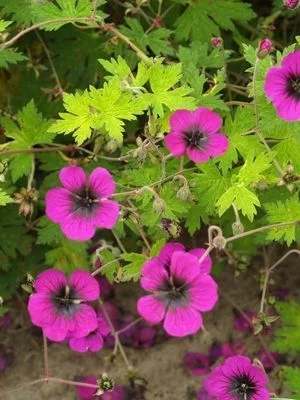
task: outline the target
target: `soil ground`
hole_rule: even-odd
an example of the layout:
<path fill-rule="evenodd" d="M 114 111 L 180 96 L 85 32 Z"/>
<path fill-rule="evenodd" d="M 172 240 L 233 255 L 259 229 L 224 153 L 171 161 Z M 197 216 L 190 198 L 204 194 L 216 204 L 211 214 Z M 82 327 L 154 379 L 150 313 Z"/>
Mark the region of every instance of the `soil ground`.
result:
<path fill-rule="evenodd" d="M 183 339 L 170 338 L 159 342 L 149 349 L 145 350 L 134 350 L 126 347 L 126 352 L 131 362 L 148 382 L 148 389 L 146 393 L 146 400 L 191 400 L 196 398 L 194 394 L 201 386 L 201 377 L 194 376 L 184 371 L 181 363 L 186 351 L 207 352 L 212 341 L 227 342 L 234 333 L 234 339 L 243 339 L 247 345 L 247 355 L 254 358 L 262 348 L 259 340 L 251 334 L 243 334 L 233 331 L 233 307 L 226 297 L 222 296 L 214 311 L 204 315 L 205 331 L 194 336 Z M 43 372 L 43 356 L 42 339 L 30 325 L 25 306 L 22 305 L 21 309 L 15 312 L 15 322 L 13 327 L 0 336 L 2 345 L 13 348 L 15 358 L 13 363 L 0 377 L 0 392 L 24 383 L 41 377 Z M 50 344 L 49 349 L 49 365 L 52 376 L 68 379 L 81 375 L 101 375 L 104 371 L 114 378 L 117 384 L 124 384 L 126 371 L 122 359 L 118 357 L 114 364 L 107 367 L 105 362 L 111 353 L 111 349 L 105 349 L 96 354 L 80 354 L 72 352 L 65 344 Z M 248 271 L 238 278 L 233 277 L 233 268 L 229 266 L 218 279 L 221 291 L 231 298 L 242 309 L 257 311 L 259 307 L 260 295 L 257 277 L 261 265 L 251 265 Z M 77 396 L 73 387 L 55 383 L 45 383 L 26 388 L 3 395 L 0 400 L 76 400 Z M 287 263 L 281 266 L 276 279 L 278 287 L 298 288 L 300 282 L 299 261 L 291 257 Z M 118 290 L 116 302 L 128 305 L 133 311 L 138 293 L 131 284 L 122 284 Z M 270 342 L 270 334 L 263 337 L 266 342 Z M 276 389 L 278 379 L 271 379 Z"/>

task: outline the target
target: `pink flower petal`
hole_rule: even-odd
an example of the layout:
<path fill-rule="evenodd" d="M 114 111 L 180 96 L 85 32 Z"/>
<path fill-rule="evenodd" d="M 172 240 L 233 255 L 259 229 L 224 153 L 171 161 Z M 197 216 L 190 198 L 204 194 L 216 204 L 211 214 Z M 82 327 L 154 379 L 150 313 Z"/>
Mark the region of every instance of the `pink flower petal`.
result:
<path fill-rule="evenodd" d="M 99 297 L 100 293 L 99 286 L 97 281 L 88 271 L 80 270 L 76 270 L 70 275 L 69 282 L 70 286 L 74 287 L 77 296 L 79 295 L 82 300 L 91 301 L 95 300 Z"/>
<path fill-rule="evenodd" d="M 164 317 L 165 313 L 165 307 L 164 303 L 156 298 L 152 295 L 148 295 L 140 298 L 137 303 L 137 310 L 141 317 L 150 323 L 156 324 L 162 321 Z"/>
<path fill-rule="evenodd" d="M 83 169 L 79 167 L 74 165 L 70 165 L 61 169 L 60 172 L 59 177 L 62 184 L 65 188 L 72 192 L 75 192 L 82 188 L 86 186 L 86 175 Z"/>
<path fill-rule="evenodd" d="M 193 117 L 194 121 L 194 126 L 199 127 L 199 131 L 205 133 L 211 134 L 215 133 L 219 131 L 222 125 L 222 119 L 218 114 L 207 108 L 204 108 L 200 107 L 194 111 Z"/>
<path fill-rule="evenodd" d="M 31 320 L 33 324 L 39 327 L 44 327 L 54 322 L 56 318 L 55 311 L 52 303 L 48 296 L 42 294 L 36 293 L 38 294 L 32 294 L 29 298 L 28 307 L 28 311 L 30 315 Z"/>
<path fill-rule="evenodd" d="M 204 312 L 212 310 L 218 300 L 218 288 L 216 283 L 210 275 L 200 275 L 190 284 L 187 292 L 190 304 L 198 310 Z"/>
<path fill-rule="evenodd" d="M 188 148 L 186 152 L 189 159 L 196 163 L 202 163 L 206 162 L 210 159 L 210 155 L 209 152 L 205 151 L 205 149 L 201 150 L 200 150 L 193 148 Z"/>
<path fill-rule="evenodd" d="M 115 183 L 110 173 L 104 168 L 97 167 L 99 168 L 94 169 L 90 175 L 89 178 L 89 186 L 93 193 L 94 193 L 98 194 L 101 198 L 106 197 L 108 197 L 114 193 L 115 189 Z"/>
<path fill-rule="evenodd" d="M 176 111 L 170 116 L 170 126 L 172 131 L 179 131 L 184 132 L 189 130 L 189 129 L 193 124 L 193 112 L 189 111 L 185 109 L 180 109 Z"/>
<path fill-rule="evenodd" d="M 223 374 L 226 376 L 232 376 L 235 372 L 239 372 L 241 374 L 248 371 L 251 366 L 251 360 L 247 357 L 241 355 L 237 355 L 237 356 L 230 357 L 226 360 L 224 365 L 222 367 Z"/>
<path fill-rule="evenodd" d="M 181 281 L 185 284 L 192 282 L 198 277 L 200 273 L 198 260 L 196 256 L 189 253 L 184 252 L 180 251 L 177 251 L 173 253 L 171 260 L 170 271 L 171 276 Z"/>
<path fill-rule="evenodd" d="M 209 138 L 208 142 L 205 147 L 205 151 L 209 152 L 211 158 L 212 157 L 216 157 L 220 156 L 225 153 L 228 148 L 229 144 L 228 138 L 225 135 L 221 134 L 214 134 L 209 137 Z"/>
<path fill-rule="evenodd" d="M 268 379 L 267 375 L 262 369 L 257 366 L 253 365 L 252 364 L 249 370 L 249 374 L 260 386 L 266 386 L 268 383 Z"/>
<path fill-rule="evenodd" d="M 204 386 L 207 392 L 212 396 L 219 396 L 224 395 L 227 391 L 228 385 L 228 381 L 224 376 L 223 372 L 222 371 L 222 367 L 221 365 L 216 367 L 210 375 L 206 378 L 204 382 Z"/>
<path fill-rule="evenodd" d="M 59 292 L 62 288 L 66 286 L 67 282 L 66 276 L 65 275 L 62 271 L 54 269 L 48 269 L 38 274 L 38 275 L 35 280 L 34 285 L 35 290 L 40 293 L 52 295 L 54 293 Z"/>
<path fill-rule="evenodd" d="M 52 222 L 59 223 L 63 221 L 71 213 L 71 209 L 73 204 L 71 199 L 71 195 L 69 191 L 63 188 L 53 188 L 55 189 L 50 189 L 47 193 L 45 198 L 46 214 Z"/>
<path fill-rule="evenodd" d="M 170 153 L 176 157 L 179 157 L 184 155 L 186 150 L 186 146 L 183 135 L 179 132 L 171 132 L 165 136 L 165 144 Z"/>
<path fill-rule="evenodd" d="M 210 257 L 208 254 L 203 261 L 199 264 L 200 272 L 202 273 L 209 274 L 211 270 L 212 266 L 212 262 Z M 195 255 L 198 259 L 198 260 L 202 257 L 206 250 L 206 249 L 201 248 L 197 248 L 189 251 L 190 254 Z"/>
<path fill-rule="evenodd" d="M 186 307 L 176 306 L 168 309 L 166 315 L 163 326 L 165 330 L 169 335 L 177 337 L 181 337 L 189 335 L 198 332 L 201 327 L 203 323 L 202 318 L 199 312 L 192 307 Z"/>
<path fill-rule="evenodd" d="M 252 400 L 269 400 L 270 398 L 270 392 L 265 388 L 260 388 L 258 392 L 253 395 Z"/>
<path fill-rule="evenodd" d="M 88 351 L 95 352 L 99 351 L 103 348 L 104 342 L 103 338 L 101 334 L 96 332 L 94 333 L 92 332 L 91 334 L 85 337 L 81 338 L 71 338 L 69 342 L 69 345 L 72 350 L 83 353 Z"/>
<path fill-rule="evenodd" d="M 168 281 L 168 274 L 166 270 L 158 257 L 155 257 L 143 264 L 142 271 L 141 270 L 142 277 L 140 281 L 141 286 L 144 290 L 149 291 L 153 291 L 157 290 L 164 285 L 164 281 Z"/>
<path fill-rule="evenodd" d="M 279 117 L 287 121 L 292 121 L 290 122 L 296 121 L 300 121 L 300 101 L 297 101 L 291 98 L 286 99 L 288 100 L 282 101 L 282 103 L 281 104 L 277 106 L 277 110 Z M 276 107 L 276 102 L 275 105 Z"/>
<path fill-rule="evenodd" d="M 71 333 L 72 337 L 78 338 L 86 336 L 91 332 L 96 329 L 98 325 L 96 312 L 93 308 L 88 305 L 85 304 L 81 304 L 79 310 L 73 316 L 74 324 L 74 328 Z"/>
<path fill-rule="evenodd" d="M 73 213 L 68 216 L 61 224 L 61 229 L 67 238 L 71 240 L 84 241 L 91 239 L 94 235 L 96 230 L 95 224 L 91 218 L 87 218 L 83 216 L 78 216 Z"/>
<path fill-rule="evenodd" d="M 55 342 L 59 342 L 64 341 L 67 337 L 70 331 L 74 330 L 74 322 L 73 318 L 70 318 L 56 315 L 56 318 L 54 322 L 47 326 L 43 328 L 43 331 L 47 338 Z"/>
<path fill-rule="evenodd" d="M 185 249 L 184 245 L 180 243 L 176 242 L 172 243 L 167 243 L 161 250 L 158 257 L 159 257 L 159 259 L 165 266 L 169 266 L 171 259 L 172 254 L 176 251 L 184 251 Z"/>
<path fill-rule="evenodd" d="M 283 58 L 282 63 L 282 67 L 288 71 L 290 73 L 297 76 L 300 76 L 300 52 L 299 50 L 289 54 Z"/>
<path fill-rule="evenodd" d="M 273 67 L 267 72 L 265 80 L 264 89 L 264 90 L 267 96 L 270 100 L 276 101 L 281 101 L 282 97 L 286 95 L 287 76 L 286 71 L 285 71 L 281 68 L 277 67 Z"/>
<path fill-rule="evenodd" d="M 96 214 L 93 219 L 94 224 L 98 227 L 100 228 L 107 229 L 112 229 L 116 224 L 118 220 L 119 216 L 120 207 L 119 203 L 116 202 L 111 200 L 102 200 Z"/>
<path fill-rule="evenodd" d="M 79 398 L 81 400 L 88 400 L 97 399 L 95 396 L 95 394 L 97 390 L 97 388 L 91 388 L 83 386 L 76 386 L 76 390 Z M 97 378 L 94 376 L 85 376 L 80 382 L 92 384 L 98 386 L 97 382 Z"/>

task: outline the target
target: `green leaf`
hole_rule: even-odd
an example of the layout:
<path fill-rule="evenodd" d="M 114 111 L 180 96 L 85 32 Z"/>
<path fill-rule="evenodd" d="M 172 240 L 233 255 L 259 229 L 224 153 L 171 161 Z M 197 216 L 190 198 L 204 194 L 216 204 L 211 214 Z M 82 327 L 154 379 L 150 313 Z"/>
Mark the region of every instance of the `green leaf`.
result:
<path fill-rule="evenodd" d="M 216 0 L 212 1 L 208 0 L 202 0 L 199 2 L 192 2 L 179 18 L 176 23 L 176 37 L 179 41 L 188 40 L 207 42 L 214 36 L 220 36 L 220 28 L 227 30 L 233 31 L 235 28 L 233 20 L 244 21 L 249 21 L 255 17 L 255 13 L 251 10 L 251 6 L 249 4 L 236 0 Z"/>
<path fill-rule="evenodd" d="M 109 136 L 121 142 L 123 138 L 124 124 L 124 120 L 135 120 L 137 115 L 141 114 L 144 106 L 137 99 L 132 97 L 130 93 L 122 92 L 118 80 L 111 80 L 105 83 L 103 89 L 96 89 L 91 86 L 90 91 L 86 91 L 82 94 L 77 93 L 64 95 L 64 106 L 68 112 L 59 114 L 62 119 L 55 122 L 48 131 L 51 132 L 68 134 L 73 132 L 75 138 L 77 143 L 81 144 L 91 136 L 92 129 L 105 130 Z"/>
<path fill-rule="evenodd" d="M 170 112 L 180 108 L 192 109 L 195 105 L 195 100 L 191 97 L 186 95 L 191 94 L 191 89 L 183 85 L 174 89 L 173 86 L 179 83 L 181 76 L 181 63 L 166 66 L 156 62 L 150 71 L 150 76 L 149 80 L 152 93 L 147 93 L 140 96 L 140 100 L 145 102 L 147 105 L 151 105 L 154 116 L 162 117 L 166 110 L 165 106 Z"/>
<path fill-rule="evenodd" d="M 259 137 L 253 133 L 249 134 L 248 132 L 252 131 L 255 125 L 254 111 L 252 107 L 239 107 L 236 111 L 233 119 L 229 113 L 225 123 L 224 132 L 229 137 L 229 147 L 225 154 L 221 156 L 219 166 L 224 174 L 236 164 L 241 156 L 244 160 L 246 159 L 250 148 L 256 156 L 264 150 L 264 146 L 260 142 Z"/>
<path fill-rule="evenodd" d="M 37 222 L 38 232 L 37 244 L 49 245 L 57 243 L 62 240 L 64 236 L 63 235 L 61 231 L 60 226 L 57 224 L 52 223 L 46 216 L 42 216 Z"/>
<path fill-rule="evenodd" d="M 87 254 L 87 243 L 71 241 L 63 237 L 59 242 L 56 248 L 48 251 L 45 255 L 45 259 L 47 264 L 54 268 L 61 270 L 68 273 L 73 271 L 79 268 L 88 270 L 90 265 L 89 258 Z"/>
<path fill-rule="evenodd" d="M 296 222 L 300 222 L 300 217 L 299 196 L 295 195 L 289 199 L 285 201 L 279 201 L 272 203 L 268 203 L 264 204 L 264 208 L 266 209 L 267 213 L 267 220 L 271 223 L 295 222 L 295 224 L 290 226 L 282 227 L 270 230 L 267 234 L 267 239 L 271 240 L 282 241 L 286 241 L 289 246 L 296 239 Z"/>
<path fill-rule="evenodd" d="M 138 46 L 141 50 L 146 51 L 148 47 L 152 50 L 155 55 L 173 55 L 174 51 L 168 41 L 168 39 L 173 32 L 165 28 L 159 28 L 148 33 L 144 32 L 144 30 L 142 26 L 138 20 L 133 18 L 124 18 L 128 26 L 129 27 L 122 25 L 119 30 Z"/>
<path fill-rule="evenodd" d="M 6 21 L 2 19 L 0 21 L 0 33 L 4 32 L 8 26 L 12 24 L 12 21 Z"/>
<path fill-rule="evenodd" d="M 224 193 L 229 186 L 230 182 L 229 178 L 221 174 L 217 166 L 211 161 L 207 163 L 199 166 L 202 173 L 194 174 L 191 183 L 191 188 L 192 192 L 195 196 L 199 202 L 199 204 L 203 205 L 205 212 L 209 214 L 214 214 L 216 204 L 221 195 Z"/>
<path fill-rule="evenodd" d="M 13 199 L 6 193 L 0 188 L 0 206 L 4 206 L 8 204 L 13 202 Z"/>
<path fill-rule="evenodd" d="M 92 6 L 92 2 L 88 0 L 56 0 L 56 3 L 48 2 L 36 2 L 31 5 L 31 12 L 36 24 L 37 23 L 54 19 L 64 19 L 82 18 L 91 16 L 93 11 Z M 64 22 L 56 22 L 50 23 L 42 27 L 43 29 L 48 30 L 56 30 L 65 24 L 71 21 L 66 21 Z"/>
<path fill-rule="evenodd" d="M 244 187 L 231 187 L 220 197 L 217 203 L 219 210 L 219 216 L 222 216 L 226 210 L 227 210 L 231 207 L 233 202 L 236 205 L 237 209 L 241 211 L 243 215 L 247 216 L 251 222 L 252 221 L 257 212 L 255 206 L 260 206 L 260 202 L 257 196 L 253 192 L 248 189 Z"/>
<path fill-rule="evenodd" d="M 125 253 L 121 255 L 121 258 L 129 263 L 122 268 L 123 276 L 123 280 L 127 281 L 131 280 L 135 281 L 135 282 L 139 280 L 140 276 L 141 269 L 143 265 L 148 259 L 145 255 L 136 253 Z"/>
<path fill-rule="evenodd" d="M 194 205 L 190 208 L 185 221 L 185 225 L 188 229 L 189 234 L 192 236 L 196 231 L 200 229 L 201 225 L 201 220 L 205 221 L 203 222 L 208 222 L 207 215 L 205 209 L 205 205 L 201 203 Z"/>
<path fill-rule="evenodd" d="M 4 68 L 7 69 L 10 63 L 11 64 L 16 64 L 27 59 L 27 57 L 22 54 L 15 49 L 11 48 L 0 48 L 0 68 Z"/>
<path fill-rule="evenodd" d="M 166 243 L 166 239 L 164 238 L 160 238 L 162 239 L 157 240 L 155 244 L 152 247 L 150 253 L 150 257 L 154 257 L 158 256 L 158 255 L 162 248 L 165 244 Z"/>
<path fill-rule="evenodd" d="M 273 155 L 269 153 L 260 152 L 257 157 L 254 157 L 254 152 L 251 148 L 251 151 L 248 151 L 248 156 L 243 166 L 239 171 L 238 178 L 238 185 L 248 186 L 261 180 L 264 178 L 263 172 L 267 171 L 271 167 Z"/>
<path fill-rule="evenodd" d="M 300 400 L 300 388 L 299 384 L 300 380 L 300 368 L 294 368 L 286 366 L 284 368 L 284 377 L 285 385 L 293 394 L 293 398 L 296 400 Z"/>
<path fill-rule="evenodd" d="M 29 2 L 22 0 L 16 0 L 10 1 L 4 0 L 0 0 L 0 4 L 1 12 L 2 13 L 8 16 L 11 16 L 13 20 L 20 24 L 28 26 L 31 22 L 32 19 L 30 2 Z"/>
<path fill-rule="evenodd" d="M 275 330 L 275 338 L 271 345 L 272 350 L 277 351 L 281 353 L 290 352 L 294 354 L 300 351 L 300 304 L 293 300 L 288 302 L 280 302 L 276 303 L 276 308 L 279 313 L 281 325 L 281 327 Z"/>

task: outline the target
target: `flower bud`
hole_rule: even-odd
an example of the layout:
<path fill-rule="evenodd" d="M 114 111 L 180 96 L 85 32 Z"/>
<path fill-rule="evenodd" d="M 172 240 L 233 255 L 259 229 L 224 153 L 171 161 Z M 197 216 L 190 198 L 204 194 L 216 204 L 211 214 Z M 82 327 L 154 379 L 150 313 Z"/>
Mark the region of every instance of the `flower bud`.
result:
<path fill-rule="evenodd" d="M 191 193 L 188 186 L 184 185 L 185 186 L 180 187 L 178 191 L 177 192 L 176 197 L 180 200 L 185 201 L 189 199 L 191 194 Z"/>
<path fill-rule="evenodd" d="M 294 9 L 298 7 L 299 7 L 300 3 L 300 1 L 298 0 L 283 0 L 283 5 L 288 8 L 290 9 Z"/>
<path fill-rule="evenodd" d="M 166 202 L 158 197 L 154 199 L 153 206 L 153 211 L 159 213 L 159 214 L 163 213 L 166 209 Z"/>
<path fill-rule="evenodd" d="M 105 146 L 105 150 L 110 153 L 112 153 L 116 151 L 119 147 L 119 143 L 116 140 L 112 139 L 108 141 Z"/>
<path fill-rule="evenodd" d="M 233 235 L 237 235 L 243 233 L 244 231 L 244 227 L 242 223 L 237 221 L 233 223 L 232 226 Z"/>
<path fill-rule="evenodd" d="M 136 149 L 133 154 L 133 157 L 138 159 L 139 162 L 144 163 L 147 157 L 147 155 L 148 153 L 146 148 L 142 146 Z"/>
<path fill-rule="evenodd" d="M 214 37 L 211 39 L 211 43 L 212 47 L 217 48 L 221 47 L 223 44 L 223 39 L 220 37 Z"/>
<path fill-rule="evenodd" d="M 273 49 L 273 44 L 271 40 L 267 38 L 260 40 L 259 46 L 257 52 L 257 56 L 261 59 L 265 58 Z"/>

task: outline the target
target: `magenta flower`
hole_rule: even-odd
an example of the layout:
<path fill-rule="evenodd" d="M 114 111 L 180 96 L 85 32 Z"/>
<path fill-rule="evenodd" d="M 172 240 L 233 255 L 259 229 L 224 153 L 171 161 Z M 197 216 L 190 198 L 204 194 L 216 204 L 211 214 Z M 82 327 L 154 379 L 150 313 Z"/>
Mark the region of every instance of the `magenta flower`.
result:
<path fill-rule="evenodd" d="M 196 396 L 196 400 L 216 400 L 216 398 L 208 394 L 208 392 L 204 389 L 206 388 L 202 388 L 197 392 Z"/>
<path fill-rule="evenodd" d="M 281 64 L 281 67 L 274 67 L 270 68 L 266 75 L 264 88 L 266 95 L 273 103 L 277 111 L 278 116 L 283 119 L 289 121 L 300 121 L 300 49 L 284 57 Z"/>
<path fill-rule="evenodd" d="M 300 1 L 298 0 L 283 0 L 283 5 L 288 8 L 290 9 L 294 9 L 298 7 L 299 7 L 300 3 Z"/>
<path fill-rule="evenodd" d="M 98 324 L 95 330 L 92 331 L 86 336 L 78 338 L 72 336 L 69 341 L 69 345 L 72 350 L 83 353 L 84 352 L 98 352 L 103 348 L 104 344 L 104 338 L 110 333 L 110 329 L 106 320 L 104 316 L 99 312 L 97 316 L 97 322 Z"/>
<path fill-rule="evenodd" d="M 77 394 L 80 400 L 125 400 L 126 398 L 126 392 L 124 388 L 120 386 L 116 386 L 112 391 L 104 393 L 105 394 L 100 395 L 96 395 L 97 390 L 98 389 L 81 386 L 77 386 L 76 388 Z M 97 385 L 97 378 L 94 376 L 85 376 L 81 381 L 81 382 L 90 384 Z"/>
<path fill-rule="evenodd" d="M 193 111 L 189 111 L 184 109 L 178 110 L 171 115 L 170 120 L 171 132 L 165 136 L 165 143 L 170 153 L 177 157 L 183 156 L 185 153 L 193 161 L 197 163 L 207 162 L 210 158 L 222 155 L 228 149 L 228 141 L 227 137 L 219 132 L 222 125 L 222 120 L 219 115 L 207 108 L 200 107 Z"/>
<path fill-rule="evenodd" d="M 236 314 L 233 325 L 236 330 L 240 332 L 245 333 L 253 331 L 253 324 L 250 324 L 250 321 L 244 318 L 245 317 L 241 314 Z M 257 314 L 251 311 L 244 311 L 244 313 L 251 321 L 256 318 L 257 318 Z"/>
<path fill-rule="evenodd" d="M 270 400 L 270 394 L 267 389 L 268 379 L 264 371 L 260 368 L 252 364 L 250 358 L 239 355 L 227 359 L 224 364 L 217 367 L 215 369 L 205 381 L 204 385 L 209 395 L 217 397 L 220 400 Z"/>
<path fill-rule="evenodd" d="M 51 221 L 60 224 L 62 231 L 68 239 L 82 241 L 91 239 L 94 235 L 97 227 L 107 229 L 112 229 L 115 225 L 118 219 L 119 213 L 119 203 L 106 199 L 113 194 L 115 189 L 115 183 L 110 174 L 105 168 L 95 168 L 88 178 L 83 169 L 74 165 L 72 165 L 61 169 L 59 177 L 63 187 L 51 189 L 46 193 L 46 214 Z"/>
<path fill-rule="evenodd" d="M 244 343 L 240 341 L 234 341 L 236 342 L 228 343 L 223 343 L 222 348 L 222 353 L 223 357 L 227 358 L 230 357 L 244 353 L 246 348 Z"/>
<path fill-rule="evenodd" d="M 207 375 L 210 371 L 210 357 L 205 354 L 201 353 L 191 352 L 187 352 L 184 357 L 183 363 L 185 368 L 186 369 L 195 375 L 201 376 L 203 375 Z"/>
<path fill-rule="evenodd" d="M 84 337 L 97 328 L 97 318 L 96 313 L 93 308 L 84 302 L 96 300 L 99 296 L 99 286 L 95 278 L 93 278 L 89 272 L 81 270 L 77 270 L 72 273 L 67 281 L 65 274 L 61 271 L 53 269 L 48 269 L 39 274 L 36 279 L 34 285 L 36 293 L 32 294 L 29 299 L 28 308 L 32 323 L 37 326 L 42 328 L 44 333 L 50 340 L 58 342 L 62 341 L 71 336 L 77 338 Z"/>
<path fill-rule="evenodd" d="M 200 266 L 199 261 L 199 254 L 203 253 L 203 249 L 197 249 L 188 253 L 182 250 L 183 246 L 178 243 L 170 243 L 163 248 L 158 257 L 153 258 L 145 263 L 142 269 L 142 277 L 140 281 L 142 288 L 147 291 L 152 293 L 139 299 L 137 305 L 138 312 L 147 322 L 155 324 L 163 321 L 164 330 L 170 335 L 180 337 L 195 333 L 200 329 L 203 324 L 200 312 L 210 311 L 215 305 L 218 299 L 217 285 L 208 273 L 211 267 L 210 262 L 206 259 Z"/>
<path fill-rule="evenodd" d="M 279 353 L 275 352 L 271 352 L 264 350 L 262 350 L 259 355 L 258 358 L 261 362 L 263 365 L 265 370 L 268 372 L 272 371 L 278 362 L 279 360 Z"/>
<path fill-rule="evenodd" d="M 217 48 L 222 46 L 223 44 L 223 39 L 220 37 L 214 37 L 211 39 L 211 43 L 212 47 Z"/>

